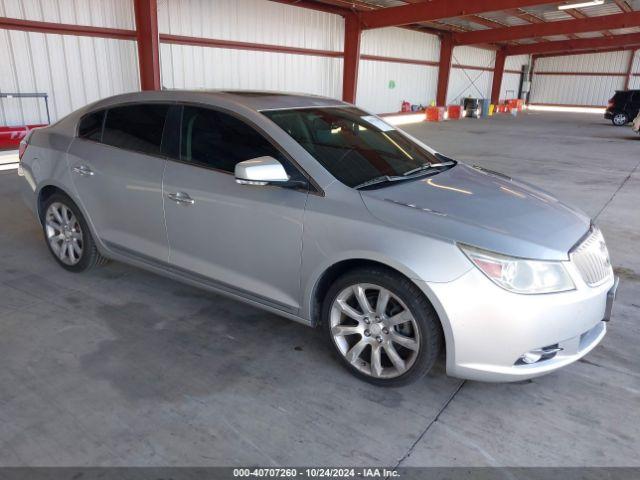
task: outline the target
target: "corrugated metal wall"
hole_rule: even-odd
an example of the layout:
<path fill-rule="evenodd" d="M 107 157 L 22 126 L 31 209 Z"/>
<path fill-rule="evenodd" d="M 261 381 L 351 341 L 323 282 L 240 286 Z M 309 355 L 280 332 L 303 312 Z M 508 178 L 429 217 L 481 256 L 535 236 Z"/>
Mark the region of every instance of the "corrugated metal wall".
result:
<path fill-rule="evenodd" d="M 96 99 L 140 88 L 136 42 L 0 30 L 0 91 L 35 91 L 49 93 L 52 121 Z M 344 20 L 339 16 L 265 0 L 158 0 L 160 33 L 338 52 L 343 50 Z M 313 55 L 180 45 L 163 43 L 160 48 L 163 86 L 169 88 L 230 88 L 292 91 L 319 94 L 337 98 L 341 96 L 343 62 L 341 58 Z M 359 68 L 357 105 L 377 113 L 399 111 L 402 101 L 426 105 L 435 100 L 438 74 L 438 63 L 440 44 L 438 36 L 397 28 L 363 31 L 361 50 L 363 56 L 386 57 L 406 60 L 401 62 L 378 59 L 362 59 Z M 0 0 L 0 16 L 51 22 L 134 29 L 133 0 Z M 453 68 L 450 77 L 448 103 L 457 103 L 465 96 L 490 96 L 492 71 Z M 2 102 L 0 109 L 0 124 L 36 123 L 44 120 L 44 107 L 39 101 L 10 99 Z M 453 64 L 492 68 L 495 56 L 492 51 L 470 47 L 455 47 Z M 508 90 L 513 81 L 507 73 L 503 90 Z"/>
<path fill-rule="evenodd" d="M 132 41 L 68 36 L 4 30 L 0 30 L 0 91 L 29 93 L 40 92 L 49 94 L 49 104 L 53 121 L 86 104 L 110 95 L 137 90 L 139 86 L 136 43 Z M 130 0 L 110 0 L 98 2 L 90 0 L 0 0 L 0 16 L 23 19 L 120 28 L 133 28 L 133 12 Z M 45 122 L 46 116 L 43 101 L 34 99 L 1 99 L 0 104 L 0 125 L 18 125 Z"/>
<path fill-rule="evenodd" d="M 456 68 L 455 65 L 462 65 L 486 68 L 493 68 L 495 60 L 495 51 L 467 46 L 458 46 L 453 49 L 452 67 L 449 80 L 447 99 L 447 104 L 459 104 L 465 97 L 490 98 L 491 91 L 493 71 L 461 68 Z"/>
<path fill-rule="evenodd" d="M 323 50 L 343 51 L 344 23 L 340 16 L 265 0 L 158 0 L 158 18 L 160 32 L 181 35 L 268 44 Z"/>
<path fill-rule="evenodd" d="M 356 104 L 365 109 L 377 113 L 389 113 L 399 111 L 404 100 L 414 104 L 427 105 L 436 98 L 438 67 L 434 66 L 375 60 L 364 60 L 360 61 Z M 361 55 L 398 58 L 430 62 L 437 62 L 439 57 L 440 41 L 437 36 L 398 28 L 384 28 L 386 29 L 368 30 L 363 32 L 361 42 Z"/>
<path fill-rule="evenodd" d="M 12 18 L 60 23 L 85 25 L 114 28 L 131 29 L 135 28 L 133 5 L 131 0 L 0 0 L 0 15 Z"/>
<path fill-rule="evenodd" d="M 240 89 L 285 91 L 317 94 L 337 98 L 341 97 L 342 81 L 342 59 L 302 55 L 178 45 L 161 44 L 162 83 L 165 88 L 195 88 Z"/>
<path fill-rule="evenodd" d="M 505 61 L 505 70 L 500 91 L 500 100 L 517 98 L 520 83 L 521 73 L 511 73 L 508 71 L 521 71 L 522 67 L 529 64 L 530 60 L 529 55 L 519 55 L 517 56 L 508 56 Z"/>
<path fill-rule="evenodd" d="M 629 85 L 631 89 L 640 89 L 640 51 L 633 51 L 634 55 L 631 80 Z"/>
<path fill-rule="evenodd" d="M 159 0 L 159 32 L 172 34 L 331 51 L 341 51 L 343 47 L 344 23 L 340 16 L 263 0 Z M 341 96 L 342 82 L 342 59 L 316 56 L 166 44 L 161 46 L 162 84 L 168 88 L 232 88 L 291 91 L 318 94 L 337 98 Z"/>
<path fill-rule="evenodd" d="M 631 53 L 630 51 L 613 52 L 540 58 L 536 61 L 532 84 L 531 103 L 590 106 L 604 106 L 616 90 L 624 89 L 628 64 Z M 618 75 L 601 75 L 604 73 L 612 73 Z M 543 72 L 551 72 L 555 74 L 547 75 Z M 598 73 L 598 75 L 588 75 L 588 73 Z M 581 73 L 576 75 L 570 73 Z"/>

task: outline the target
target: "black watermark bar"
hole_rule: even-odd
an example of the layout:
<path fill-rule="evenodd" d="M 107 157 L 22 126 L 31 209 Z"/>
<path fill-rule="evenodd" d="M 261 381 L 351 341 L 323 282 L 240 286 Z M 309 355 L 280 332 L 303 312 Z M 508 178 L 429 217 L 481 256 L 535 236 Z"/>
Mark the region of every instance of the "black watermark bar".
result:
<path fill-rule="evenodd" d="M 266 479 L 377 479 L 426 480 L 611 480 L 640 480 L 640 467 L 471 467 L 412 467 L 408 468 L 376 467 L 370 467 L 112 467 L 0 467 L 0 480 L 189 480 L 202 479 L 206 480 L 249 479 L 261 478 Z"/>

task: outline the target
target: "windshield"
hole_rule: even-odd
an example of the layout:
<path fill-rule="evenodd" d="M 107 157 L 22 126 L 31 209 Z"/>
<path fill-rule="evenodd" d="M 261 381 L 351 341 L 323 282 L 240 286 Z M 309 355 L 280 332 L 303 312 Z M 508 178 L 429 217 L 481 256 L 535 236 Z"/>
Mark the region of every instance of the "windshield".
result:
<path fill-rule="evenodd" d="M 262 112 L 292 137 L 328 170 L 336 178 L 347 186 L 356 187 L 381 178 L 394 178 L 414 174 L 440 162 L 436 156 L 412 141 L 400 132 L 376 117 L 368 114 L 354 107 L 314 107 L 305 109 L 275 110 Z"/>

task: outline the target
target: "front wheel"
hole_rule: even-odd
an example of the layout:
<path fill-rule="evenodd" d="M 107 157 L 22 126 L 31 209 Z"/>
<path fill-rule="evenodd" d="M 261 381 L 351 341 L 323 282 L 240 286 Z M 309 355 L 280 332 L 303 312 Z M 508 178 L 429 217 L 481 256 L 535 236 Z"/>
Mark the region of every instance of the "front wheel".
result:
<path fill-rule="evenodd" d="M 352 271 L 339 279 L 331 286 L 323 304 L 323 321 L 324 327 L 343 364 L 357 376 L 369 382 L 382 386 L 396 386 L 410 383 L 424 376 L 432 367 L 439 353 L 442 342 L 442 332 L 436 313 L 421 291 L 409 280 L 396 273 L 380 268 Z"/>
<path fill-rule="evenodd" d="M 617 113 L 612 117 L 612 121 L 613 125 L 618 126 L 622 126 L 626 125 L 629 121 L 627 114 L 623 113 Z"/>

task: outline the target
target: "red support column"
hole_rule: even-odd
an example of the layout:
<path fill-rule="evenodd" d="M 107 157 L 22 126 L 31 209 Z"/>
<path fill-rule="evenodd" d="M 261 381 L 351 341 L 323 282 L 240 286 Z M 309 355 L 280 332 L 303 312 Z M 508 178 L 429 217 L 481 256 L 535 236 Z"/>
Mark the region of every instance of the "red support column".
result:
<path fill-rule="evenodd" d="M 500 93 L 504 70 L 506 55 L 503 49 L 501 49 L 496 52 L 495 64 L 494 69 L 491 96 L 491 103 L 495 105 L 499 103 L 500 97 Z"/>
<path fill-rule="evenodd" d="M 342 98 L 344 102 L 355 103 L 358 77 L 358 69 L 360 57 L 361 24 L 359 18 L 356 14 L 347 14 L 345 18 L 344 58 L 343 65 L 343 91 Z"/>
<path fill-rule="evenodd" d="M 631 50 L 631 54 L 626 75 L 625 88 L 625 90 L 629 90 L 630 88 L 631 81 L 633 72 L 634 61 L 637 51 L 638 50 Z"/>
<path fill-rule="evenodd" d="M 436 100 L 437 106 L 446 106 L 447 93 L 451 66 L 453 47 L 453 43 L 451 34 L 444 34 L 441 38 L 440 60 L 439 63 L 438 80 Z"/>
<path fill-rule="evenodd" d="M 134 4 L 136 27 L 136 34 L 138 46 L 138 55 L 140 75 L 141 90 L 161 90 L 159 47 L 159 38 L 157 14 L 157 0 L 134 0 Z"/>

